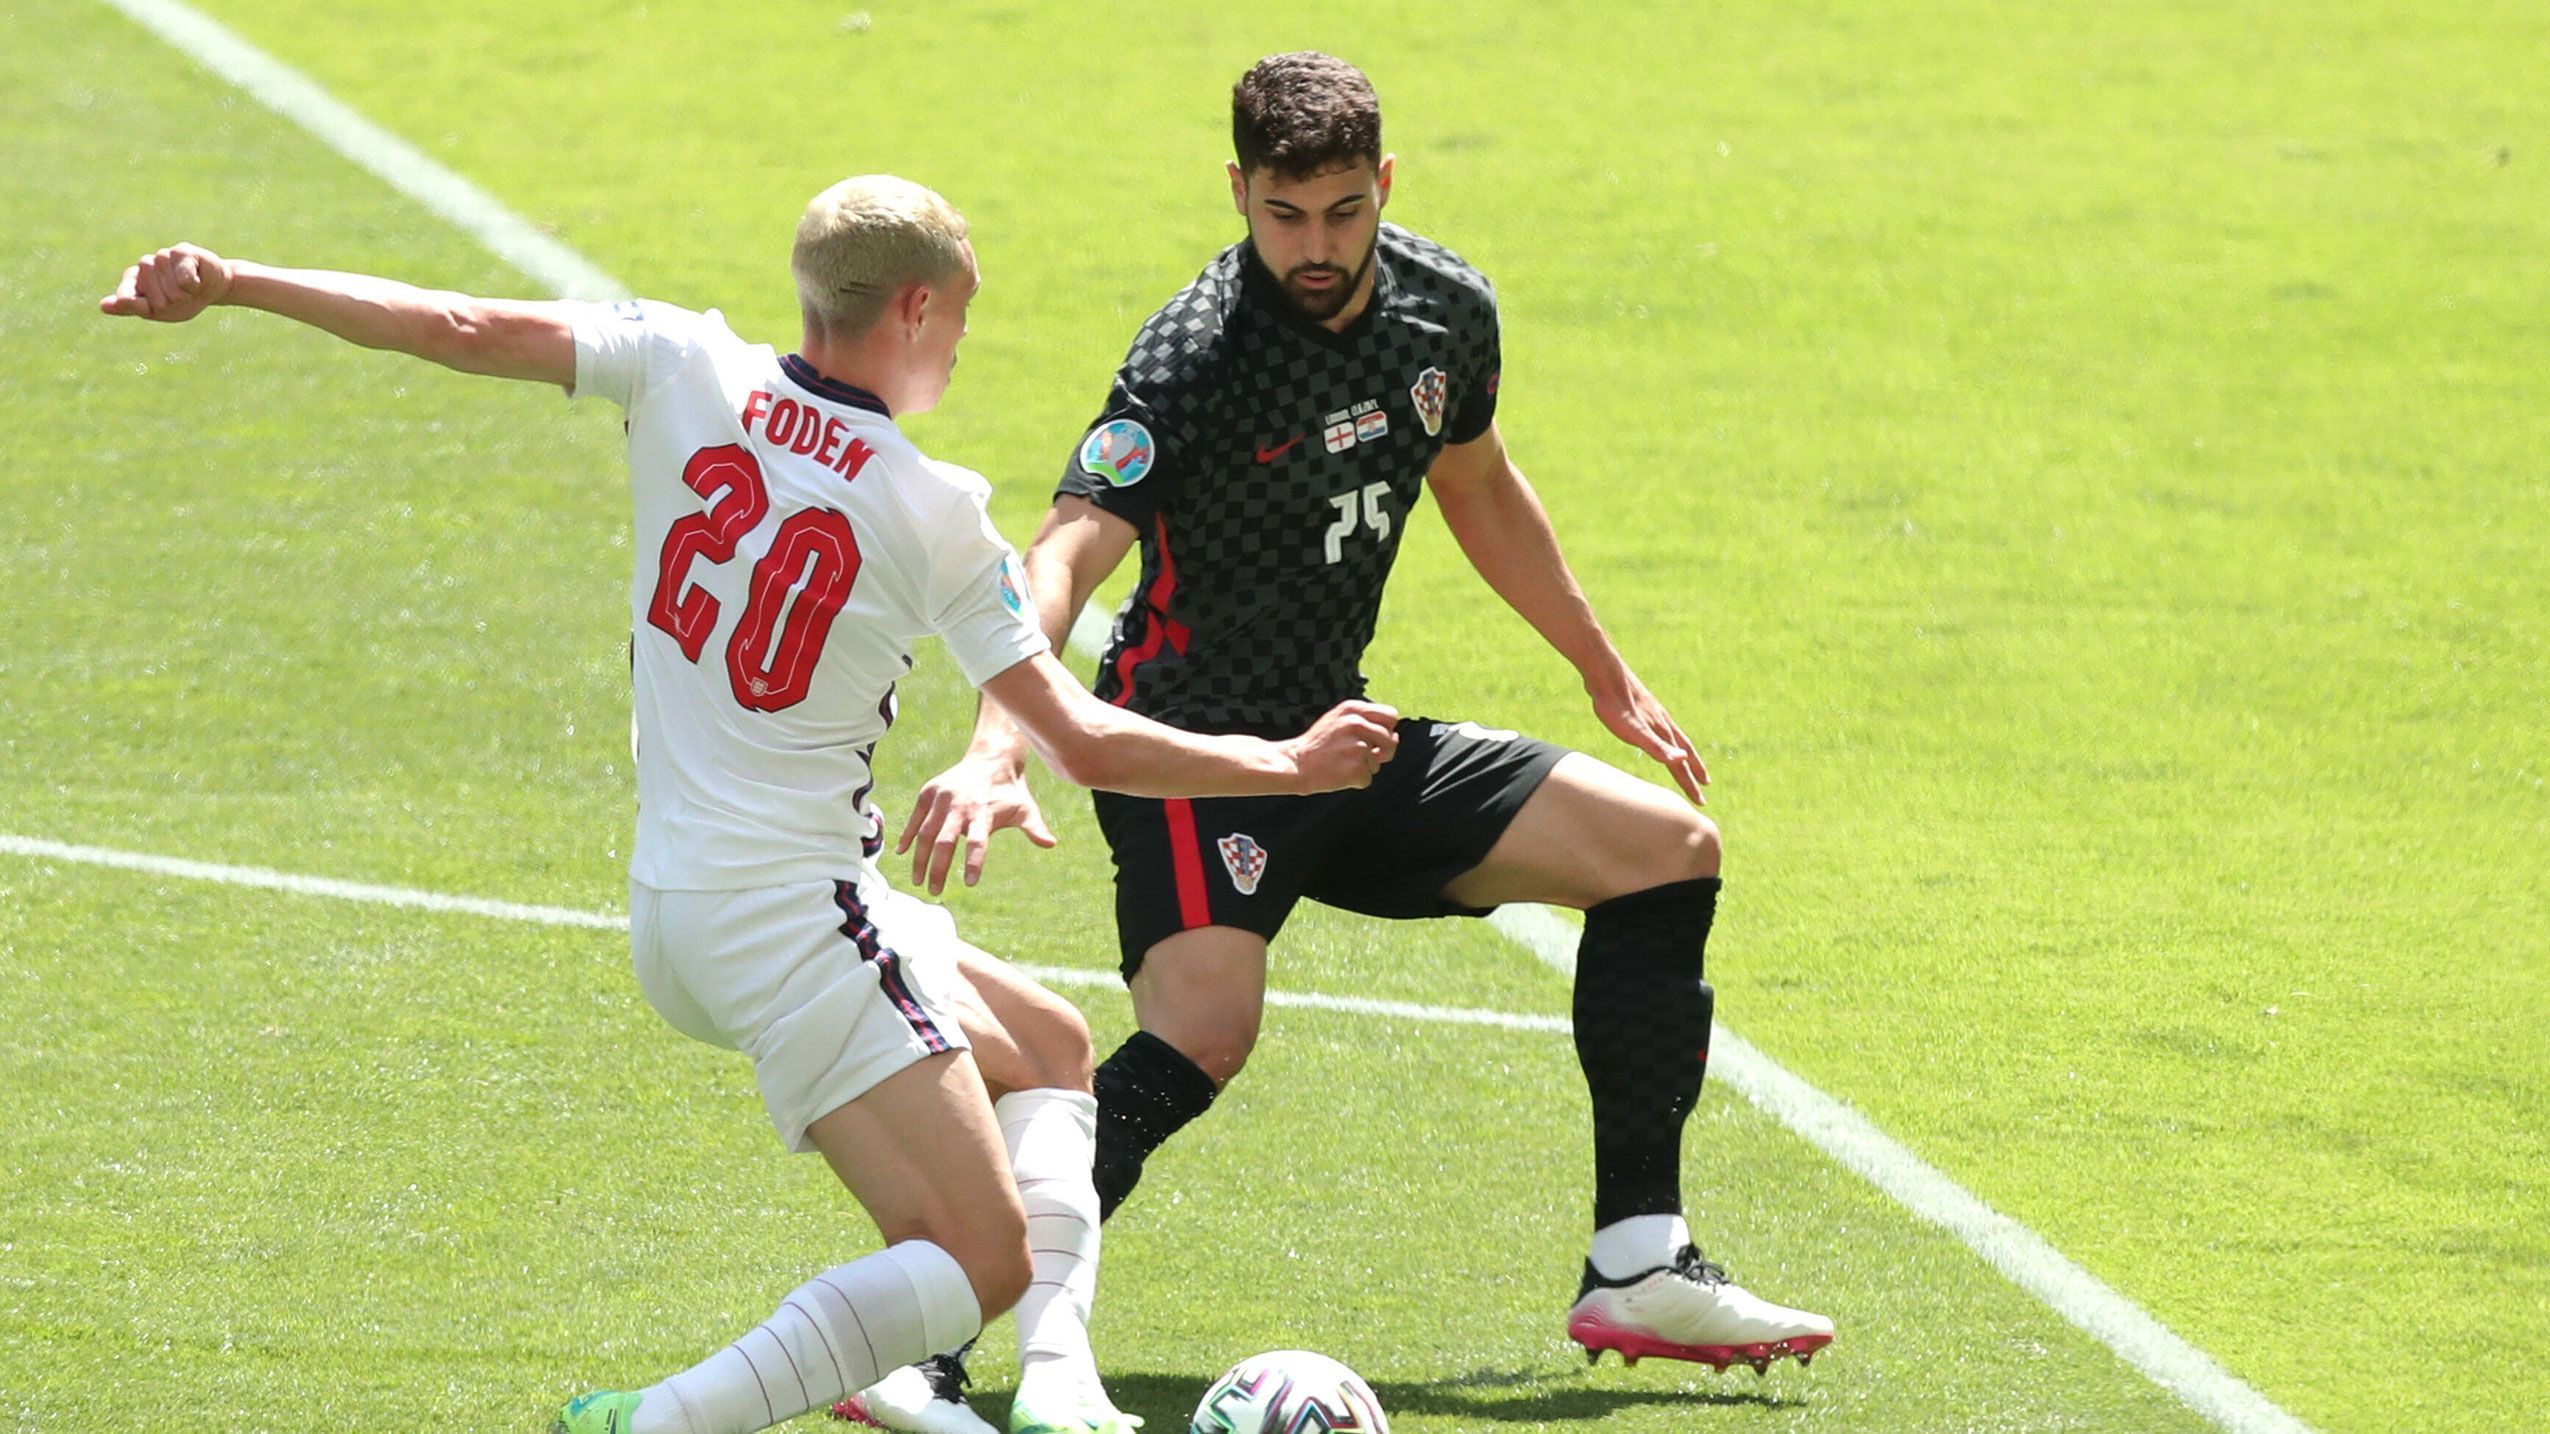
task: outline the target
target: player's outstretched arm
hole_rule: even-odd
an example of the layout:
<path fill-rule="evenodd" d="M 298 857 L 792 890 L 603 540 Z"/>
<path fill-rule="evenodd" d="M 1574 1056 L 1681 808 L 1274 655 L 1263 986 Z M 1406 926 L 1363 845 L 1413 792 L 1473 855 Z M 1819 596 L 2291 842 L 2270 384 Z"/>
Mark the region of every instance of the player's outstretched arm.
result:
<path fill-rule="evenodd" d="M 935 894 L 943 890 L 962 843 L 964 883 L 979 883 L 992 833 L 1015 826 L 1039 847 L 1056 843 L 1026 782 L 1025 767 L 1031 741 L 1000 703 L 987 695 L 979 711 L 976 729 L 963 757 L 922 787 L 897 843 L 897 853 L 911 852 L 914 882 Z M 1134 527 L 1081 497 L 1059 498 L 1022 559 L 1040 626 L 1054 652 L 1061 652 L 1091 593 L 1121 562 L 1137 537 Z"/>
<path fill-rule="evenodd" d="M 1368 785 L 1375 771 L 1396 752 L 1398 714 L 1388 706 L 1355 700 L 1338 704 L 1302 735 L 1281 741 L 1183 732 L 1099 701 L 1047 654 L 1019 662 L 984 684 L 985 694 L 1005 707 L 1038 752 L 1057 773 L 1077 785 L 1146 797 L 1302 795 Z"/>
<path fill-rule="evenodd" d="M 1466 444 L 1447 445 L 1428 474 L 1429 486 L 1458 545 L 1489 585 L 1578 670 L 1598 717 L 1613 734 L 1667 767 L 1688 799 L 1704 806 L 1707 771 L 1673 717 L 1636 676 L 1602 627 L 1566 563 L 1546 511 L 1506 449 L 1493 422 L 1482 436 Z"/>
<path fill-rule="evenodd" d="M 124 272 L 116 290 L 99 301 L 104 314 L 181 323 L 216 305 L 258 308 L 316 327 L 361 346 L 410 354 L 464 372 L 574 386 L 576 359 L 568 307 L 552 302 L 484 299 L 360 274 L 278 268 L 225 258 L 189 243 L 144 255 Z"/>

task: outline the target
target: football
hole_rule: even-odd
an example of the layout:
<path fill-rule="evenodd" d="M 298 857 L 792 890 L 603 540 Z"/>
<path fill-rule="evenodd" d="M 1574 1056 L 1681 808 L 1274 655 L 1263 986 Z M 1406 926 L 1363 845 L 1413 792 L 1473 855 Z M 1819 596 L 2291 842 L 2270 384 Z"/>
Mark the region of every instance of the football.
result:
<path fill-rule="evenodd" d="M 1206 1390 L 1193 1415 L 1189 1434 L 1314 1434 L 1318 1431 L 1357 1431 L 1361 1434 L 1386 1434 L 1388 1423 L 1379 1401 L 1365 1381 L 1337 1360 L 1308 1351 L 1288 1350 L 1257 1354 L 1232 1367 Z"/>

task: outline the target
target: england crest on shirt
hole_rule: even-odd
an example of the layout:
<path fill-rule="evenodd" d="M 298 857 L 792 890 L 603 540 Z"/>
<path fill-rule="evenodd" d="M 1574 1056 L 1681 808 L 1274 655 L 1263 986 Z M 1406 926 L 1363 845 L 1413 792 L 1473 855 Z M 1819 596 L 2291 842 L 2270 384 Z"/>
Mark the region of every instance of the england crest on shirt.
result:
<path fill-rule="evenodd" d="M 1243 895 L 1253 895 L 1258 887 L 1268 860 L 1268 853 L 1246 834 L 1235 833 L 1221 837 L 1217 843 L 1220 854 L 1234 886 Z"/>
<path fill-rule="evenodd" d="M 1429 437 L 1439 435 L 1442 430 L 1447 394 L 1447 378 L 1441 369 L 1429 366 L 1420 373 L 1411 387 L 1410 393 L 1422 426 Z"/>

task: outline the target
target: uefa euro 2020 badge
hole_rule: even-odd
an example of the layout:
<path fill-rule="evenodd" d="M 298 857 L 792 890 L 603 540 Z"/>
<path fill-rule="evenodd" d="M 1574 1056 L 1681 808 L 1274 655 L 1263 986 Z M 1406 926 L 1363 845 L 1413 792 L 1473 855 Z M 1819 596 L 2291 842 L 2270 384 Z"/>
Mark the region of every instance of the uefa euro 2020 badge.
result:
<path fill-rule="evenodd" d="M 1026 604 L 1024 579 L 1015 556 L 1004 556 L 998 571 L 998 582 L 1001 599 L 1005 607 L 1015 615 L 1023 615 Z"/>
<path fill-rule="evenodd" d="M 1267 864 L 1268 853 L 1246 834 L 1234 833 L 1218 839 L 1217 847 L 1235 888 L 1243 895 L 1254 895 Z"/>
<path fill-rule="evenodd" d="M 1145 477 L 1155 464 L 1156 448 L 1151 434 L 1141 422 L 1126 417 L 1106 421 L 1088 433 L 1078 457 L 1083 470 L 1115 487 L 1130 486 Z"/>

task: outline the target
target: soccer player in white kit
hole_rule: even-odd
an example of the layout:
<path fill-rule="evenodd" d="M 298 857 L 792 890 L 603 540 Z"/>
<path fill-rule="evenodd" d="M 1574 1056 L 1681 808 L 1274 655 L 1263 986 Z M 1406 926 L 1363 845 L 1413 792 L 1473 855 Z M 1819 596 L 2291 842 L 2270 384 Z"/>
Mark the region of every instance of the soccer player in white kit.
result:
<path fill-rule="evenodd" d="M 1087 1032 L 1075 1009 L 959 940 L 943 910 L 889 889 L 875 866 L 884 838 L 869 767 L 917 638 L 938 635 L 968 679 L 1017 718 L 1058 773 L 1077 783 L 1150 796 L 1314 792 L 1364 784 L 1396 744 L 1393 712 L 1347 702 L 1290 742 L 1188 735 L 1098 703 L 1054 661 L 1032 615 L 1016 556 L 988 520 L 981 477 L 925 457 L 894 427 L 894 414 L 927 411 L 945 392 L 979 275 L 962 219 L 938 195 L 904 180 L 869 175 L 827 189 L 805 211 L 792 258 L 805 323 L 801 351 L 784 357 L 736 337 L 720 317 L 637 300 L 610 305 L 477 299 L 359 275 L 267 268 L 185 245 L 143 256 L 102 310 L 173 323 L 220 303 L 267 309 L 365 346 L 402 351 L 464 371 L 554 384 L 625 407 L 638 559 L 632 589 L 640 815 L 631 868 L 632 957 L 646 999 L 682 1032 L 750 1055 L 773 1126 L 791 1151 L 819 1151 L 877 1223 L 886 1248 L 815 1275 L 763 1322 L 699 1364 L 640 1390 L 580 1396 L 557 1421 L 568 1434 L 727 1434 L 781 1423 L 972 1337 L 987 1319 L 1018 1306 L 1023 1366 L 1012 1429 L 1105 1434 L 1130 1428 L 1100 1389 L 1085 1333 L 1097 1253 Z M 1077 1025 L 1078 1069 L 1056 1071 L 1050 1058 L 1054 1023 Z"/>

